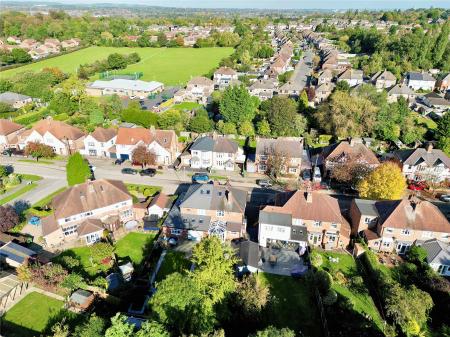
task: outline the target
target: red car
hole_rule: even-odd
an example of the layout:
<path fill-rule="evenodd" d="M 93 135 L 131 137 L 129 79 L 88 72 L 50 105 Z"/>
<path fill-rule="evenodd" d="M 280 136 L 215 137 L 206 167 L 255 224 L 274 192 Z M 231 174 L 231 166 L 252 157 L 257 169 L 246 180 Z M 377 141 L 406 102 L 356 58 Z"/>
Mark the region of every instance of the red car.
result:
<path fill-rule="evenodd" d="M 425 182 L 419 182 L 411 181 L 408 185 L 408 189 L 415 191 L 421 191 L 427 188 L 427 186 Z"/>

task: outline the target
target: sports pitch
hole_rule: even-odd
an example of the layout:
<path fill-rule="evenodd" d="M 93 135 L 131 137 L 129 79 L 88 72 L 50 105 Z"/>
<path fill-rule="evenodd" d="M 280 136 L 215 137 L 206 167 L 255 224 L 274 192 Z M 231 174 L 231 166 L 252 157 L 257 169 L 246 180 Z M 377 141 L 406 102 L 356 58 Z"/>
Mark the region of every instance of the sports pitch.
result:
<path fill-rule="evenodd" d="M 46 67 L 59 67 L 63 72 L 70 73 L 75 73 L 79 65 L 93 62 L 97 60 L 104 59 L 111 53 L 115 53 L 128 54 L 136 51 L 141 56 L 141 61 L 128 67 L 122 71 L 127 73 L 136 72 L 143 72 L 142 80 L 153 80 L 162 82 L 167 85 L 184 85 L 190 78 L 208 73 L 209 71 L 217 66 L 222 58 L 229 56 L 233 52 L 233 48 L 129 48 L 101 47 L 93 46 L 70 53 L 12 69 L 0 72 L 0 78 L 9 78 L 21 72 L 30 70 L 35 71 L 39 71 Z"/>

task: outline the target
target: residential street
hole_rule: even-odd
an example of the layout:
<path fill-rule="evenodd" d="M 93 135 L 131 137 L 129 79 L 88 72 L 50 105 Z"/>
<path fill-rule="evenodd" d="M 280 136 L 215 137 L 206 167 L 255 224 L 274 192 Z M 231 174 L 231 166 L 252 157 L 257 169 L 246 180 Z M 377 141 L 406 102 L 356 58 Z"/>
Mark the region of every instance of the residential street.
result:
<path fill-rule="evenodd" d="M 309 76 L 311 75 L 313 68 L 312 64 L 312 60 L 314 56 L 314 52 L 308 50 L 304 52 L 304 56 L 296 66 L 292 75 L 291 80 L 293 82 L 299 86 L 299 90 L 303 90 L 308 83 Z"/>

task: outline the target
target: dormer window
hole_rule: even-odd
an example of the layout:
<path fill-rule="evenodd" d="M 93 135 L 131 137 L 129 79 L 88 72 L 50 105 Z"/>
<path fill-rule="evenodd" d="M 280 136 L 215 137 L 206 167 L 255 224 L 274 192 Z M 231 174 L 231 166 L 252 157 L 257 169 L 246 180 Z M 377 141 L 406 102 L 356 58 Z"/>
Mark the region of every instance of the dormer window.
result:
<path fill-rule="evenodd" d="M 413 232 L 409 229 L 402 229 L 401 234 L 404 235 L 411 235 L 411 232 Z"/>

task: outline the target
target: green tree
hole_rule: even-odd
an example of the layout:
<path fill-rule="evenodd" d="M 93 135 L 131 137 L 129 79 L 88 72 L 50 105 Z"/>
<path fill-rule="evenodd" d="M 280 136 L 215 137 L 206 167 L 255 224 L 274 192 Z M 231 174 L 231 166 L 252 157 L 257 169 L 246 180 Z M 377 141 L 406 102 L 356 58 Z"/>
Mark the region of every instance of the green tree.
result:
<path fill-rule="evenodd" d="M 239 134 L 247 137 L 251 137 L 255 135 L 255 131 L 253 125 L 254 124 L 250 121 L 246 121 L 242 122 L 239 128 Z"/>
<path fill-rule="evenodd" d="M 399 166 L 392 162 L 385 162 L 376 168 L 363 179 L 359 182 L 358 187 L 359 193 L 362 198 L 377 200 L 394 200 L 401 199 L 406 187 L 406 181 Z"/>
<path fill-rule="evenodd" d="M 303 134 L 305 130 L 306 122 L 305 118 L 297 113 L 297 107 L 295 101 L 289 98 L 282 96 L 274 96 L 268 104 L 267 119 L 270 125 L 270 127 L 273 136 L 299 136 Z"/>
<path fill-rule="evenodd" d="M 73 337 L 101 337 L 105 336 L 106 324 L 105 320 L 94 313 L 90 316 L 88 320 L 82 324 L 76 326 L 73 333 Z"/>
<path fill-rule="evenodd" d="M 66 165 L 66 172 L 68 184 L 70 186 L 83 183 L 91 176 L 91 171 L 87 162 L 81 155 L 81 154 L 77 152 L 69 157 L 69 159 Z"/>
<path fill-rule="evenodd" d="M 93 261 L 99 263 L 103 260 L 105 259 L 112 258 L 115 249 L 114 246 L 107 242 L 98 242 L 88 247 L 89 249 L 91 258 L 92 257 Z"/>
<path fill-rule="evenodd" d="M 428 314 L 433 306 L 433 302 L 431 296 L 427 293 L 413 286 L 407 289 L 402 288 L 398 283 L 394 283 L 389 289 L 389 294 L 386 298 L 386 312 L 389 317 L 394 320 L 394 322 L 400 326 L 403 332 L 407 335 L 411 334 L 412 330 L 416 330 L 416 325 L 418 325 L 420 331 L 420 326 L 426 323 L 428 319 Z"/>
<path fill-rule="evenodd" d="M 229 122 L 223 123 L 223 121 L 219 121 L 217 124 L 217 127 L 220 132 L 225 135 L 233 134 L 237 134 L 236 125 L 233 123 Z"/>
<path fill-rule="evenodd" d="M 208 114 L 205 110 L 200 110 L 202 111 L 197 112 L 195 116 L 189 122 L 189 130 L 198 133 L 205 133 L 211 131 L 213 127 L 213 122 L 209 119 Z"/>
<path fill-rule="evenodd" d="M 257 132 L 259 135 L 267 137 L 270 136 L 271 132 L 270 125 L 268 121 L 264 119 L 257 123 Z"/>
<path fill-rule="evenodd" d="M 6 166 L 4 165 L 0 165 L 0 178 L 6 177 L 8 174 L 8 170 Z"/>
<path fill-rule="evenodd" d="M 138 102 L 131 102 L 127 108 L 122 111 L 122 121 L 137 124 L 146 128 L 148 128 L 152 125 L 156 127 L 158 119 L 158 115 L 154 113 L 141 110 Z"/>
<path fill-rule="evenodd" d="M 140 330 L 136 333 L 136 337 L 170 337 L 170 334 L 163 325 L 157 322 L 153 321 L 149 322 L 147 320 L 142 326 Z"/>
<path fill-rule="evenodd" d="M 184 130 L 188 120 L 185 113 L 177 110 L 169 110 L 164 112 L 158 116 L 158 124 L 161 129 L 171 130 L 182 131 Z"/>
<path fill-rule="evenodd" d="M 220 102 L 219 108 L 220 112 L 224 118 L 225 122 L 231 122 L 238 125 L 244 121 L 252 121 L 255 116 L 257 105 L 258 107 L 258 102 L 253 99 L 250 95 L 244 85 L 239 86 L 231 86 L 227 87 Z"/>
<path fill-rule="evenodd" d="M 427 251 L 423 248 L 419 246 L 413 245 L 407 253 L 407 256 L 408 260 L 412 262 L 417 264 L 421 264 L 426 262 L 427 254 L 428 256 Z"/>
<path fill-rule="evenodd" d="M 307 112 L 307 111 L 309 107 L 309 103 L 307 93 L 305 90 L 303 90 L 300 95 L 298 104 L 299 108 L 299 112 L 303 113 Z"/>
<path fill-rule="evenodd" d="M 270 326 L 265 329 L 260 331 L 258 331 L 254 334 L 250 335 L 250 337 L 294 337 L 296 336 L 295 332 L 287 328 L 281 328 L 281 329 L 271 326 Z"/>
<path fill-rule="evenodd" d="M 336 85 L 335 87 L 335 91 L 340 91 L 349 92 L 350 90 L 350 85 L 345 81 L 339 81 Z"/>
<path fill-rule="evenodd" d="M 260 282 L 257 278 L 252 275 L 247 276 L 240 283 L 239 281 L 236 291 L 236 304 L 241 308 L 241 312 L 249 319 L 257 319 L 260 314 L 267 304 L 269 300 L 270 292 L 268 287 Z"/>
<path fill-rule="evenodd" d="M 105 337 L 132 337 L 134 334 L 134 326 L 127 323 L 126 321 L 126 317 L 118 313 L 113 317 L 111 319 L 111 326 L 107 329 L 105 333 Z"/>
<path fill-rule="evenodd" d="M 74 273 L 69 273 L 65 278 L 61 285 L 63 287 L 73 291 L 80 288 L 86 288 L 87 285 L 83 278 L 80 274 Z"/>
<path fill-rule="evenodd" d="M 31 56 L 28 54 L 26 50 L 19 48 L 15 48 L 11 50 L 11 55 L 15 63 L 22 63 L 31 62 L 32 60 Z"/>
<path fill-rule="evenodd" d="M 113 53 L 108 56 L 107 61 L 108 64 L 110 69 L 123 69 L 127 67 L 127 58 L 123 55 L 117 53 Z"/>

